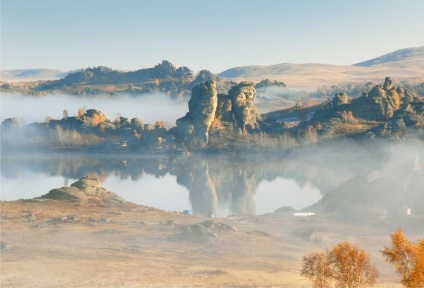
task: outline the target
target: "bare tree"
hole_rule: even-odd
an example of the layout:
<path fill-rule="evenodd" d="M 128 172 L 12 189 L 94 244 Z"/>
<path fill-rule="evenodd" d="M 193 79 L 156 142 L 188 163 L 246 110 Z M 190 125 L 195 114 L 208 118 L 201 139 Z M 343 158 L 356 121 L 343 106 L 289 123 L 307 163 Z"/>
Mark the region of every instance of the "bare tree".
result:
<path fill-rule="evenodd" d="M 309 279 L 313 284 L 313 288 L 325 288 L 330 287 L 331 281 L 332 281 L 331 277 L 332 277 L 330 265 L 326 252 L 316 252 L 303 257 L 303 263 L 301 272 L 301 276 Z"/>

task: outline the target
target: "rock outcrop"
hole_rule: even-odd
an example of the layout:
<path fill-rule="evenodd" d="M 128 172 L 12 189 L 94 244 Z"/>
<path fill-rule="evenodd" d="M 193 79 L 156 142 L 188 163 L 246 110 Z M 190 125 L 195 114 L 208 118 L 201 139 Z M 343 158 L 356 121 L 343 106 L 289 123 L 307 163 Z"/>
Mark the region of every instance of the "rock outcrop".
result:
<path fill-rule="evenodd" d="M 342 105 L 348 104 L 351 102 L 351 98 L 345 93 L 343 92 L 339 92 L 341 93 L 336 93 L 335 96 L 332 101 L 333 105 L 333 107 L 337 110 L 338 107 Z"/>
<path fill-rule="evenodd" d="M 221 122 L 232 122 L 232 102 L 228 95 L 222 94 L 218 94 L 218 103 L 216 111 L 215 118 L 219 120 Z"/>
<path fill-rule="evenodd" d="M 369 120 L 375 120 L 377 121 L 386 120 L 392 117 L 395 111 L 400 107 L 401 101 L 398 93 L 393 85 L 390 77 L 386 77 L 383 86 L 379 85 L 374 87 L 369 93 L 362 96 L 356 101 L 352 103 L 352 112 L 355 117 L 364 119 Z"/>
<path fill-rule="evenodd" d="M 208 141 L 208 131 L 215 117 L 215 114 L 218 103 L 218 98 L 215 81 L 207 81 L 196 86 L 192 90 L 192 95 L 188 103 L 189 111 L 184 117 L 177 120 L 177 133 L 184 138 L 185 137 L 194 135 L 201 143 L 206 144 Z"/>
<path fill-rule="evenodd" d="M 181 141 L 190 142 L 194 137 L 202 143 L 207 145 L 209 138 L 209 130 L 214 122 L 214 128 L 220 129 L 232 126 L 237 133 L 244 134 L 258 130 L 260 117 L 254 104 L 254 100 L 256 95 L 256 91 L 252 82 L 245 81 L 233 87 L 229 90 L 228 95 L 222 94 L 217 94 L 216 85 L 215 81 L 207 81 L 196 86 L 192 90 L 192 95 L 189 104 L 189 112 L 183 117 L 177 120 L 177 134 Z"/>
<path fill-rule="evenodd" d="M 208 142 L 208 132 L 213 120 L 214 119 L 218 101 L 216 86 L 215 81 L 207 81 L 201 84 L 194 87 L 192 91 L 192 96 L 188 104 L 189 108 L 190 117 L 193 119 L 194 131 L 197 137 L 206 143 Z"/>
<path fill-rule="evenodd" d="M 89 177 L 88 176 L 81 179 L 74 183 L 69 187 L 63 187 L 50 190 L 50 192 L 40 197 L 45 199 L 60 200 L 75 200 L 79 201 L 88 200 L 97 200 L 110 201 L 122 203 L 126 201 L 124 200 L 114 193 L 106 190 L 105 188 L 101 187 L 101 183 L 98 179 Z"/>
<path fill-rule="evenodd" d="M 234 125 L 235 129 L 241 129 L 244 135 L 247 131 L 251 131 L 259 128 L 258 119 L 259 121 L 259 115 L 253 101 L 254 101 L 256 95 L 256 91 L 252 82 L 246 81 L 242 81 L 239 85 L 232 87 L 229 91 L 229 97 L 231 100 Z"/>

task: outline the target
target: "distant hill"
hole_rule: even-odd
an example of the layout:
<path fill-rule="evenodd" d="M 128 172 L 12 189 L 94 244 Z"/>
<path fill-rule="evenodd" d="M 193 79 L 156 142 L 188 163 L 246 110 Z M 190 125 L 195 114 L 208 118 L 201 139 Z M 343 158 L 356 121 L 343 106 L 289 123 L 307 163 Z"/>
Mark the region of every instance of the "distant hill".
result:
<path fill-rule="evenodd" d="M 65 77 L 68 73 L 63 71 L 52 69 L 18 69 L 14 70 L 0 70 L 0 81 L 28 81 L 49 80 L 56 80 Z"/>
<path fill-rule="evenodd" d="M 84 95 L 107 94 L 115 94 L 124 93 L 133 95 L 146 94 L 156 91 L 160 91 L 171 96 L 182 97 L 190 94 L 191 88 L 200 83 L 209 80 L 215 80 L 217 84 L 217 88 L 220 93 L 227 92 L 235 83 L 229 80 L 223 79 L 207 70 L 203 70 L 196 74 L 191 70 L 185 66 L 177 67 L 169 61 L 164 60 L 152 68 L 145 68 L 134 71 L 121 71 L 102 66 L 78 70 L 66 73 L 56 70 L 41 69 L 23 70 L 16 70 L 2 71 L 5 75 L 3 82 L 13 78 L 14 83 L 4 83 L 0 85 L 1 91 L 8 92 L 18 92 L 23 94 L 40 95 L 57 91 L 72 94 Z M 48 75 L 51 78 L 60 76 L 62 78 L 38 82 L 34 82 L 35 78 L 41 79 L 42 74 L 46 80 Z M 15 81 L 29 81 L 24 85 Z M 50 71 L 50 75 L 46 74 Z"/>
<path fill-rule="evenodd" d="M 353 65 L 356 66 L 367 67 L 384 64 L 390 63 L 394 63 L 408 61 L 417 61 L 422 63 L 424 59 L 424 45 L 423 47 L 409 48 L 401 49 L 394 52 L 389 53 L 379 57 L 355 64 Z"/>
<path fill-rule="evenodd" d="M 265 79 L 273 83 L 281 82 L 289 88 L 298 88 L 315 89 L 320 86 L 330 86 L 354 82 L 358 83 L 379 81 L 390 75 L 395 82 L 403 80 L 415 80 L 420 83 L 424 81 L 424 47 L 420 47 L 403 49 L 372 59 L 352 65 L 334 65 L 309 63 L 305 64 L 297 64 L 285 63 L 266 66 L 253 65 L 231 68 L 217 75 L 205 70 L 200 71 L 197 75 L 191 70 L 185 66 L 177 67 L 167 60 L 153 67 L 126 72 L 115 70 L 102 66 L 67 72 L 50 69 L 1 70 L 1 81 L 23 81 L 50 80 L 45 83 L 30 88 L 38 92 L 58 89 L 75 94 L 93 94 L 106 92 L 117 93 L 123 92 L 130 93 L 148 92 L 157 89 L 164 91 L 170 91 L 174 94 L 186 93 L 194 86 L 207 80 L 217 80 L 219 93 L 225 93 L 233 82 L 252 81 L 257 83 Z"/>
<path fill-rule="evenodd" d="M 302 64 L 295 64 L 285 63 L 267 66 L 263 66 L 255 65 L 231 68 L 217 75 L 220 77 L 230 79 L 234 81 L 249 80 L 257 82 L 265 78 L 273 80 L 283 81 L 291 88 L 298 87 L 313 88 L 324 85 L 330 86 L 348 82 L 354 82 L 375 81 L 389 75 L 395 80 L 414 79 L 424 79 L 424 47 L 418 47 L 399 50 L 379 57 L 353 65 Z"/>

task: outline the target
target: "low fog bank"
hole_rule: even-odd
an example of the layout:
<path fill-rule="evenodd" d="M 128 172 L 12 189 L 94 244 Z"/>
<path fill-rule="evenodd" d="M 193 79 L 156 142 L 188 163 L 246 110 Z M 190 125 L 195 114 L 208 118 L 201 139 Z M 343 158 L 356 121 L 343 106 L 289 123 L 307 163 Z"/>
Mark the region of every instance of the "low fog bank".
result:
<path fill-rule="evenodd" d="M 173 99 L 161 92 L 157 92 L 136 97 L 128 95 L 98 95 L 90 97 L 61 94 L 50 94 L 38 97 L 6 93 L 1 93 L 1 121 L 8 118 L 22 118 L 26 124 L 36 122 L 44 122 L 47 116 L 56 119 L 62 119 L 65 108 L 71 116 L 75 116 L 80 108 L 95 109 L 102 111 L 110 120 L 114 120 L 118 115 L 128 118 L 139 118 L 146 123 L 153 123 L 159 120 L 164 121 L 171 126 L 175 126 L 175 120 L 185 115 L 188 110 L 187 99 Z"/>
<path fill-rule="evenodd" d="M 270 87 L 259 88 L 256 90 L 257 94 L 257 97 L 262 98 L 283 98 L 288 100 L 297 101 L 302 100 L 308 97 L 309 93 L 313 92 L 310 90 L 299 88 L 300 89 L 295 88 L 291 88 L 275 86 L 268 86 Z"/>
<path fill-rule="evenodd" d="M 258 110 L 261 114 L 267 113 L 273 111 L 290 108 L 298 105 L 307 107 L 319 104 L 326 100 L 326 98 L 314 97 L 314 91 L 306 89 L 300 88 L 290 88 L 275 86 L 271 86 L 267 87 L 259 88 L 256 91 L 255 103 Z"/>

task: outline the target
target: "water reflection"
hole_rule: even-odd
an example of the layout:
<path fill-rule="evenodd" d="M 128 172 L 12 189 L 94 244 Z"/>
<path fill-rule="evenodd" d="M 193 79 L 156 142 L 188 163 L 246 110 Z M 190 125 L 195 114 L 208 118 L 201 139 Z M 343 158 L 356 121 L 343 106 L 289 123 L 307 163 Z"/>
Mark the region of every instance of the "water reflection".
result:
<path fill-rule="evenodd" d="M 115 192 L 128 201 L 169 210 L 193 209 L 193 213 L 205 215 L 211 213 L 221 216 L 232 214 L 260 214 L 272 212 L 278 207 L 289 205 L 299 209 L 317 202 L 321 197 L 320 188 L 328 184 L 320 183 L 312 166 L 310 171 L 303 169 L 298 170 L 310 174 L 311 178 L 294 173 L 298 168 L 294 163 L 280 159 L 267 159 L 259 157 L 209 156 L 172 156 L 162 157 L 127 155 L 113 158 L 69 154 L 67 155 L 38 155 L 34 157 L 18 156 L 3 158 L 1 162 L 2 174 L 2 200 L 10 200 L 40 196 L 53 188 L 69 185 L 76 180 L 84 176 L 89 175 L 100 179 L 105 187 L 111 191 Z M 256 207 L 256 200 L 261 204 L 258 210 Z M 287 202 L 285 198 L 296 200 Z"/>
<path fill-rule="evenodd" d="M 353 150 L 344 149 L 339 155 L 334 149 L 320 149 L 320 154 L 310 151 L 289 155 L 216 155 L 184 156 L 168 155 L 164 156 L 120 155 L 112 157 L 101 155 L 64 154 L 58 155 L 9 155 L 1 160 L 2 200 L 36 197 L 46 193 L 51 189 L 68 185 L 80 178 L 88 175 L 101 179 L 104 187 L 118 194 L 128 201 L 163 209 L 180 211 L 190 208 L 194 213 L 205 215 L 211 212 L 220 216 L 235 214 L 260 214 L 272 212 L 279 207 L 288 206 L 298 209 L 313 205 L 312 208 L 323 213 L 348 213 L 362 215 L 368 211 L 383 217 L 391 213 L 397 215 L 408 208 L 415 212 L 424 213 L 424 180 L 421 162 L 424 157 L 423 146 L 413 148 L 377 149 L 365 150 L 358 153 Z"/>

